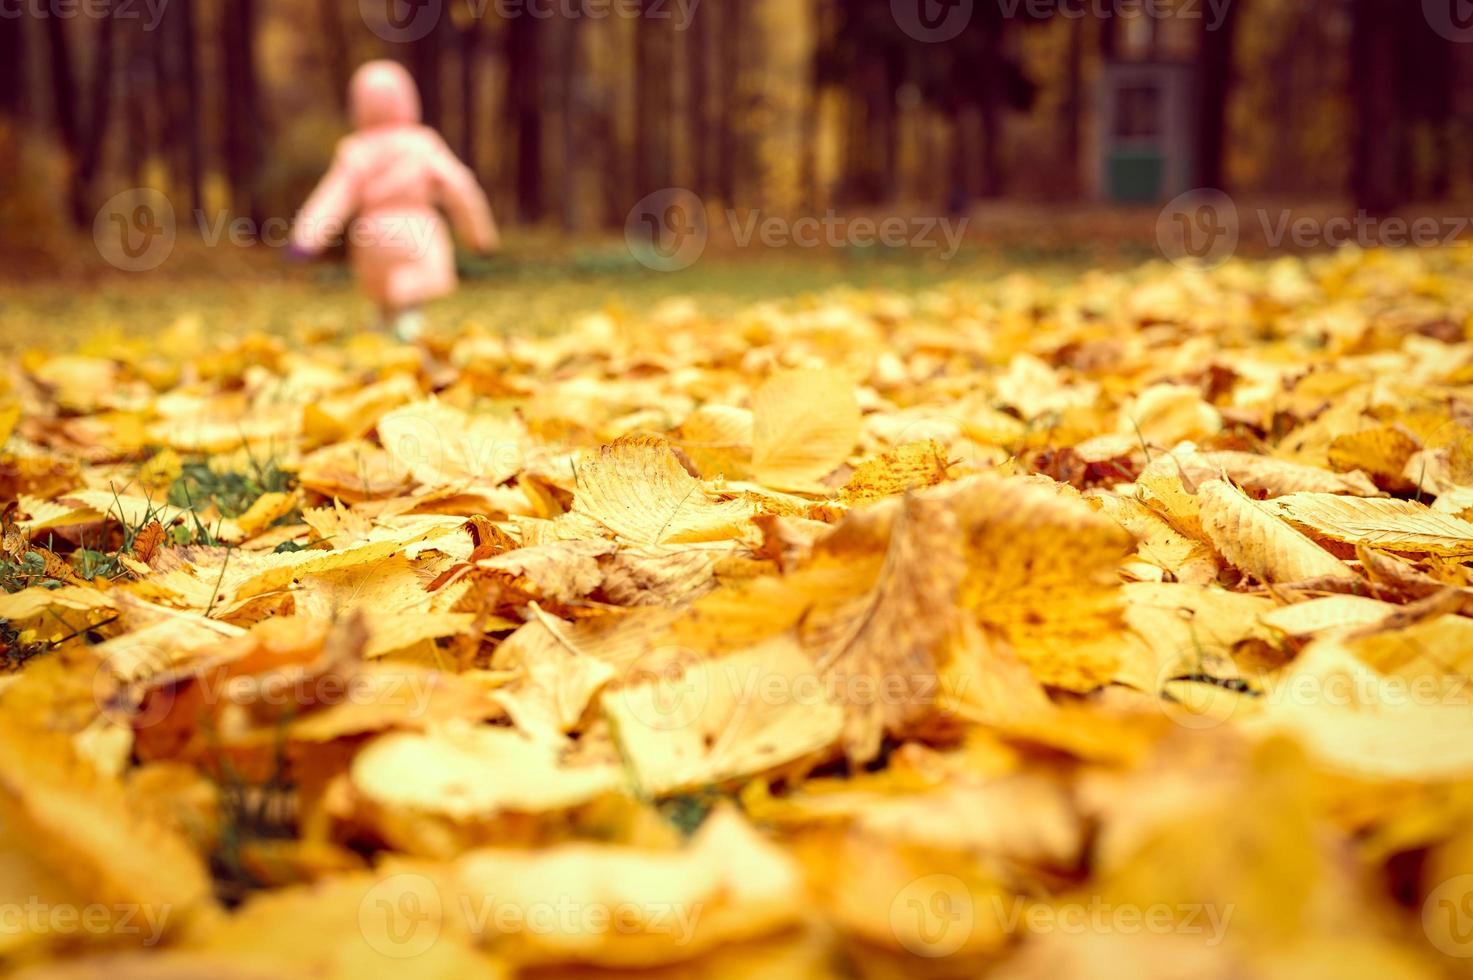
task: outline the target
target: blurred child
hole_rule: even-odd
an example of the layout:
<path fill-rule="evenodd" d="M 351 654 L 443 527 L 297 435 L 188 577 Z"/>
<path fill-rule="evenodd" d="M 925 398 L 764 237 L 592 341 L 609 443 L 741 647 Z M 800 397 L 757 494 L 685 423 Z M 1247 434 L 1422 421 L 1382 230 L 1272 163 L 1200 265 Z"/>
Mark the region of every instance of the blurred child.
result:
<path fill-rule="evenodd" d="M 346 234 L 353 265 L 362 290 L 379 306 L 382 325 L 406 343 L 415 340 L 422 330 L 422 304 L 453 292 L 457 285 L 452 241 L 436 207 L 444 208 L 460 236 L 475 250 L 489 253 L 499 246 L 499 233 L 486 197 L 472 172 L 456 158 L 439 134 L 420 123 L 422 105 L 411 75 L 398 63 L 381 60 L 363 64 L 354 75 L 349 91 L 355 133 L 340 141 L 333 164 L 302 209 L 292 235 L 291 251 L 295 257 L 315 256 Z"/>

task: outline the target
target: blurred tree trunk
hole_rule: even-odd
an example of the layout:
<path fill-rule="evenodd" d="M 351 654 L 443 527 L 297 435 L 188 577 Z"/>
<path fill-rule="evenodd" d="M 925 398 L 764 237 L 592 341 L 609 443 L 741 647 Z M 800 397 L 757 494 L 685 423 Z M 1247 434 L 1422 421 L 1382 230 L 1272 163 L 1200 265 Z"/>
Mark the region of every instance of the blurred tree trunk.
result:
<path fill-rule="evenodd" d="M 200 82 L 196 53 L 197 35 L 195 19 L 195 0 L 172 0 L 171 8 L 177 12 L 178 49 L 180 53 L 178 84 L 182 94 L 182 116 L 180 123 L 184 145 L 186 182 L 191 208 L 203 211 L 204 155 L 204 142 L 200 114 Z"/>
<path fill-rule="evenodd" d="M 219 23 L 222 78 L 221 90 L 224 170 L 231 190 L 233 211 L 259 222 L 261 218 L 261 206 L 255 185 L 262 149 L 262 122 L 259 115 L 258 84 L 255 57 L 256 0 L 231 0 L 224 5 Z"/>
<path fill-rule="evenodd" d="M 90 229 L 93 218 L 91 197 L 92 185 L 100 166 L 110 119 L 115 18 L 111 15 L 111 0 L 104 0 L 100 16 L 94 17 L 93 66 L 89 103 L 90 113 L 84 123 L 67 27 L 68 20 L 58 16 L 45 17 L 49 50 L 54 109 L 58 133 L 70 160 L 68 187 L 68 205 L 72 222 L 79 229 Z"/>
<path fill-rule="evenodd" d="M 543 170 L 541 92 L 541 69 L 542 22 L 529 16 L 513 16 L 508 19 L 506 37 L 507 77 L 505 102 L 509 131 L 514 135 L 516 167 L 516 198 L 519 217 L 525 222 L 534 223 L 541 220 L 544 208 L 542 174 Z"/>
<path fill-rule="evenodd" d="M 435 24 L 426 35 L 409 44 L 409 69 L 418 87 L 421 100 L 423 122 L 430 127 L 440 130 L 444 122 L 441 77 L 445 30 L 453 27 L 452 20 L 447 14 L 437 17 Z M 529 18 L 519 16 L 518 20 Z"/>
<path fill-rule="evenodd" d="M 559 103 L 560 109 L 562 164 L 558 197 L 563 231 L 570 232 L 580 230 L 584 225 L 582 189 L 582 163 L 585 158 L 583 86 L 586 66 L 583 56 L 583 28 L 585 17 L 569 16 L 561 18 L 559 41 Z"/>
<path fill-rule="evenodd" d="M 672 185 L 671 149 L 673 84 L 673 38 L 669 18 L 655 15 L 670 13 L 666 0 L 641 0 L 642 17 L 635 23 L 635 177 L 634 200 Z"/>
<path fill-rule="evenodd" d="M 1351 46 L 1351 102 L 1354 119 L 1352 183 L 1357 205 L 1372 214 L 1384 214 L 1397 206 L 1400 197 L 1396 178 L 1398 153 L 1395 136 L 1398 130 L 1398 108 L 1395 97 L 1396 7 L 1398 0 L 1354 0 Z"/>
<path fill-rule="evenodd" d="M 26 22 L 20 17 L 2 17 L 0 21 L 0 117 L 15 121 L 29 118 L 26 54 Z"/>
<path fill-rule="evenodd" d="M 982 26 L 983 52 L 979 100 L 982 140 L 978 161 L 979 168 L 977 185 L 981 196 L 988 199 L 999 197 L 1002 192 L 1001 155 L 1000 150 L 1004 76 L 1000 35 L 1001 27 L 988 20 Z"/>
<path fill-rule="evenodd" d="M 477 90 L 479 57 L 481 44 L 480 18 L 472 18 L 460 31 L 460 141 L 459 150 L 462 161 L 473 171 L 477 171 L 479 125 L 478 116 L 479 103 Z"/>
<path fill-rule="evenodd" d="M 687 135 L 689 141 L 691 189 L 700 196 L 710 192 L 711 172 L 709 157 L 712 144 L 708 106 L 709 94 L 708 81 L 711 57 L 711 17 L 697 13 L 688 28 L 685 44 L 688 79 Z"/>
<path fill-rule="evenodd" d="M 160 133 L 155 129 L 150 108 L 160 109 L 158 93 L 152 83 L 154 72 L 153 32 L 144 30 L 142 20 L 123 21 L 123 62 L 121 94 L 126 137 L 123 141 L 124 168 L 133 186 L 144 186 L 146 182 L 146 166 L 151 152 L 163 146 Z"/>
<path fill-rule="evenodd" d="M 725 206 L 734 208 L 739 189 L 739 162 L 743 156 L 742 119 L 741 39 L 746 28 L 746 0 L 725 0 L 719 9 L 723 11 L 719 65 L 720 127 L 717 191 Z"/>
<path fill-rule="evenodd" d="M 805 206 L 811 210 L 817 210 L 822 204 L 823 194 L 819 185 L 819 147 L 821 135 L 823 99 L 826 83 L 822 54 L 834 46 L 837 27 L 837 13 L 833 0 L 816 0 L 813 15 L 815 39 L 808 74 L 803 106 L 802 133 L 802 157 L 800 185 Z"/>
<path fill-rule="evenodd" d="M 1226 190 L 1225 163 L 1227 140 L 1227 115 L 1233 80 L 1233 70 L 1238 4 L 1228 4 L 1223 12 L 1220 24 L 1213 30 L 1211 17 L 1202 16 L 1198 58 L 1201 67 L 1197 118 L 1198 126 L 1196 145 L 1199 186 Z"/>
<path fill-rule="evenodd" d="M 348 88 L 351 72 L 348 41 L 338 9 L 338 0 L 317 0 L 318 18 L 323 41 L 325 60 L 328 69 L 329 83 L 333 91 L 333 96 L 340 110 L 346 112 L 348 105 Z"/>
<path fill-rule="evenodd" d="M 1082 130 L 1084 110 L 1083 65 L 1086 32 L 1089 22 L 1085 17 L 1077 17 L 1067 22 L 1068 38 L 1065 74 L 1065 96 L 1060 108 L 1061 158 L 1067 166 L 1068 184 L 1066 189 L 1069 196 L 1077 198 L 1081 195 L 1082 149 Z"/>

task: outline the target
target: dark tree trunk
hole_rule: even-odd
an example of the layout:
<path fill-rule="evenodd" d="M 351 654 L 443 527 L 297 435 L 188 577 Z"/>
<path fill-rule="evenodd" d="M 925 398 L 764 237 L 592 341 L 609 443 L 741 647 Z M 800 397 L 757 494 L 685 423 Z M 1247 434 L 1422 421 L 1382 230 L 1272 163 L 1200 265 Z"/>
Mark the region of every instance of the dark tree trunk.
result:
<path fill-rule="evenodd" d="M 142 21 L 125 21 L 123 31 L 123 55 L 122 90 L 123 112 L 128 138 L 123 141 L 124 165 L 133 186 L 145 185 L 145 166 L 151 151 L 162 146 L 160 135 L 153 126 L 154 119 L 149 111 L 150 107 L 160 109 L 158 93 L 152 84 L 153 68 L 153 33 L 142 30 Z"/>
<path fill-rule="evenodd" d="M 543 158 L 542 146 L 541 77 L 542 22 L 532 17 L 519 16 L 510 18 L 507 24 L 507 111 L 516 146 L 516 192 L 518 215 L 525 222 L 540 222 L 544 211 L 542 176 Z"/>
<path fill-rule="evenodd" d="M 441 129 L 444 121 L 440 71 L 441 67 L 445 29 L 451 27 L 451 18 L 442 15 L 427 34 L 410 45 L 408 66 L 419 90 L 424 122 L 432 128 Z M 518 17 L 517 20 L 528 20 L 530 17 Z"/>
<path fill-rule="evenodd" d="M 559 195 L 561 226 L 566 233 L 578 230 L 583 226 L 581 183 L 581 163 L 584 158 L 582 131 L 584 117 L 580 87 L 584 73 L 582 54 L 582 16 L 563 17 L 559 24 L 559 114 L 561 126 L 560 138 L 562 158 Z"/>
<path fill-rule="evenodd" d="M 707 82 L 710 65 L 710 16 L 698 12 L 686 32 L 685 45 L 688 77 L 687 136 L 690 152 L 690 188 L 700 196 L 709 192 L 711 184 L 709 158 L 711 139 L 708 105 L 709 87 Z"/>
<path fill-rule="evenodd" d="M 720 80 L 719 92 L 721 101 L 720 121 L 721 129 L 718 182 L 718 194 L 727 207 L 734 207 L 739 191 L 739 161 L 743 154 L 741 110 L 742 76 L 741 38 L 746 29 L 745 0 L 725 0 L 720 9 L 724 12 L 721 35 Z"/>
<path fill-rule="evenodd" d="M 224 143 L 223 152 L 226 176 L 231 189 L 235 213 L 260 221 L 261 205 L 255 185 L 262 143 L 261 120 L 259 115 L 255 48 L 256 0 L 231 0 L 224 5 L 220 26 L 221 64 L 224 76 L 221 91 Z"/>
<path fill-rule="evenodd" d="M 68 185 L 68 205 L 73 224 L 80 229 L 90 228 L 93 219 L 91 196 L 92 184 L 100 167 L 111 110 L 115 18 L 110 14 L 111 3 L 104 3 L 101 15 L 94 19 L 93 72 L 85 122 L 74 70 L 71 46 L 66 27 L 67 20 L 56 16 L 46 18 L 55 116 L 58 133 L 70 159 L 71 168 Z"/>
<path fill-rule="evenodd" d="M 1397 158 L 1398 109 L 1395 96 L 1396 65 L 1395 8 L 1398 0 L 1355 0 L 1351 44 L 1351 100 L 1354 120 L 1352 185 L 1358 206 L 1373 214 L 1386 214 L 1398 204 L 1400 195 L 1397 186 Z"/>
<path fill-rule="evenodd" d="M 1198 106 L 1198 130 L 1196 144 L 1199 186 L 1225 190 L 1225 161 L 1227 141 L 1227 115 L 1233 80 L 1233 65 L 1238 4 L 1228 4 L 1220 22 L 1213 30 L 1211 18 L 1203 17 L 1200 35 L 1199 60 L 1201 67 Z"/>
<path fill-rule="evenodd" d="M 204 156 L 204 143 L 200 114 L 200 81 L 196 58 L 195 0 L 172 0 L 171 9 L 177 11 L 177 26 L 180 57 L 179 66 L 179 86 L 182 99 L 182 117 L 180 121 L 185 155 L 185 177 L 191 209 L 203 210 Z"/>
<path fill-rule="evenodd" d="M 0 116 L 12 120 L 23 120 L 29 117 L 26 53 L 26 22 L 20 17 L 0 17 Z"/>
<path fill-rule="evenodd" d="M 348 106 L 348 88 L 351 72 L 348 41 L 338 9 L 337 0 L 318 0 L 318 18 L 323 39 L 325 58 L 333 97 L 341 110 L 346 111 Z"/>
<path fill-rule="evenodd" d="M 479 134 L 477 89 L 479 56 L 481 36 L 479 19 L 473 19 L 463 29 L 460 36 L 460 155 L 464 163 L 474 171 L 477 169 L 477 147 Z"/>
<path fill-rule="evenodd" d="M 1083 58 L 1088 21 L 1080 17 L 1068 22 L 1069 38 L 1065 75 L 1065 98 L 1060 110 L 1060 124 L 1062 135 L 1060 153 L 1067 175 L 1067 190 L 1072 197 L 1079 197 L 1081 188 L 1083 99 Z"/>
<path fill-rule="evenodd" d="M 979 96 L 982 143 L 978 157 L 978 177 L 977 184 L 981 197 L 990 199 L 1002 194 L 1001 158 L 1000 151 L 1004 74 L 999 29 L 990 24 L 984 25 L 984 51 L 981 69 L 982 79 Z"/>
<path fill-rule="evenodd" d="M 67 22 L 59 17 L 47 17 L 44 22 L 47 36 L 54 122 L 58 136 L 67 153 L 72 156 L 72 166 L 75 171 L 82 137 L 81 120 L 76 83 L 74 78 L 70 39 L 67 32 Z"/>
<path fill-rule="evenodd" d="M 644 15 L 636 24 L 635 82 L 636 86 L 635 113 L 635 200 L 672 184 L 670 152 L 672 83 L 672 38 L 668 20 L 652 16 L 662 10 L 668 11 L 663 0 L 642 0 Z"/>

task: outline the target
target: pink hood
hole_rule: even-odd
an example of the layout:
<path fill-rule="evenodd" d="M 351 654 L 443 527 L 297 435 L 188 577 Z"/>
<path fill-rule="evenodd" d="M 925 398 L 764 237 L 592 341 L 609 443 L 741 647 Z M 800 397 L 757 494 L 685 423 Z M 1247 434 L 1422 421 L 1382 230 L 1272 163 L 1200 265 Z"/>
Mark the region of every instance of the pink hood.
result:
<path fill-rule="evenodd" d="M 421 104 L 416 85 L 407 70 L 397 62 L 386 60 L 376 60 L 364 64 L 355 72 L 350 85 L 350 98 L 352 118 L 356 129 L 363 130 L 384 126 L 417 125 L 421 118 Z"/>

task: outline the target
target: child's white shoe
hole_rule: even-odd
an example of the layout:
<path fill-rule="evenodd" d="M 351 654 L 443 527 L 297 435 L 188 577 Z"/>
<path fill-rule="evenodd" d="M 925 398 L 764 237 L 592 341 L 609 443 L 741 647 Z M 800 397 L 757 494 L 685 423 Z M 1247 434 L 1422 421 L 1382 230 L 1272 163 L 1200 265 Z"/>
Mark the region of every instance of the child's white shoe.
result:
<path fill-rule="evenodd" d="M 424 333 L 424 318 L 422 313 L 418 311 L 406 311 L 399 314 L 395 319 L 393 326 L 393 333 L 400 342 L 410 344 L 417 342 Z"/>

